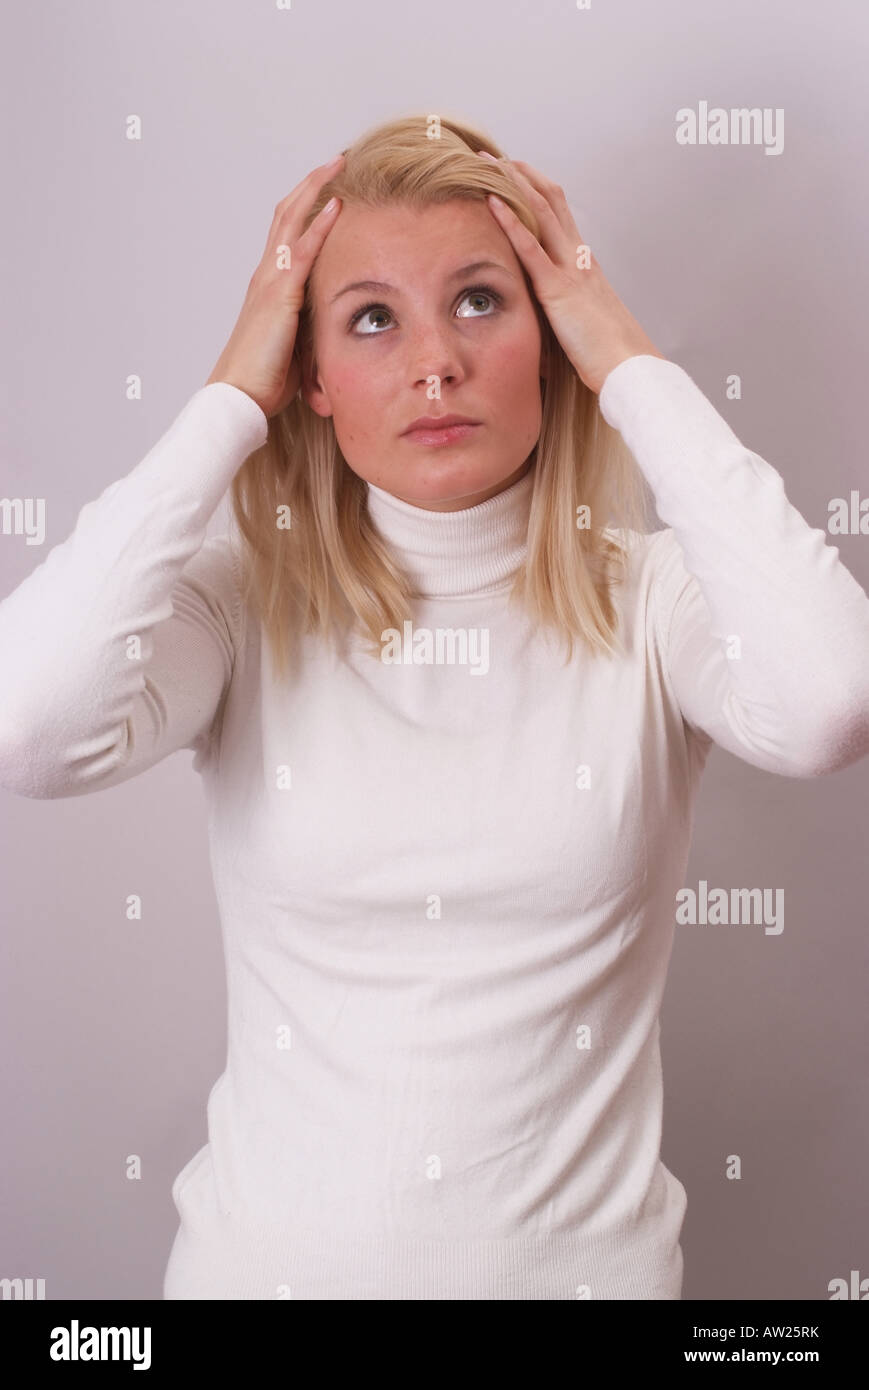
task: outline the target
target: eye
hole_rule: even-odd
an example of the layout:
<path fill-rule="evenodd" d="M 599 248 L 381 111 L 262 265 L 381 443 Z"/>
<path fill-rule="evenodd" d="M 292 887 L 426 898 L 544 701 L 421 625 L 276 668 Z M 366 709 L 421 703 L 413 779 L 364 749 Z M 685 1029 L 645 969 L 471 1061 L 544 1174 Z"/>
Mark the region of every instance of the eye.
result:
<path fill-rule="evenodd" d="M 350 321 L 348 328 L 358 336 L 379 336 L 378 331 L 370 332 L 355 332 L 355 325 L 361 321 L 366 315 L 371 315 L 376 312 L 389 315 L 389 311 L 384 305 L 375 302 L 366 305 L 355 312 Z M 470 298 L 481 298 L 490 300 L 496 308 L 501 306 L 504 298 L 491 286 L 483 285 L 469 288 L 464 291 L 460 302 Z M 491 310 L 489 313 L 465 315 L 461 317 L 473 317 L 490 316 Z"/>
<path fill-rule="evenodd" d="M 486 286 L 480 286 L 469 289 L 465 293 L 462 299 L 470 297 L 488 299 L 494 301 L 496 305 L 501 303 L 501 298 L 495 290 Z"/>

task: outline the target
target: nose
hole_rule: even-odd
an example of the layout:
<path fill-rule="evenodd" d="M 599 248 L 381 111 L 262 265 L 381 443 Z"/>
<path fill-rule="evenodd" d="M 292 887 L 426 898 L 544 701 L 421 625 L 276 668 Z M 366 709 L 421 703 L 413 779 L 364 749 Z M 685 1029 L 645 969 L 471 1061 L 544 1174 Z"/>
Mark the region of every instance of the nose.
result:
<path fill-rule="evenodd" d="M 409 376 L 414 385 L 427 385 L 432 377 L 436 377 L 440 383 L 457 384 L 464 379 L 465 371 L 455 339 L 447 328 L 437 325 L 431 325 L 419 329 L 413 336 L 409 350 Z"/>

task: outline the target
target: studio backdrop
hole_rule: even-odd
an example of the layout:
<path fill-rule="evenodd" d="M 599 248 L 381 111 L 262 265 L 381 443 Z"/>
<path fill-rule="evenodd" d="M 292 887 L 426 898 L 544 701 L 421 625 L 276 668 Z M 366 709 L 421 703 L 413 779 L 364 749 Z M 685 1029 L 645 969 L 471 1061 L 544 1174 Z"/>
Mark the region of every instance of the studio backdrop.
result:
<path fill-rule="evenodd" d="M 3 429 L 0 587 L 6 596 L 72 531 L 81 508 L 144 457 L 207 378 L 233 325 L 277 204 L 304 176 L 379 122 L 402 116 L 464 120 L 562 186 L 575 219 L 613 285 L 664 356 L 684 367 L 744 443 L 780 471 L 793 506 L 827 537 L 864 590 L 869 582 L 869 477 L 865 449 L 867 254 L 865 60 L 869 15 L 845 0 L 736 0 L 725 7 L 682 0 L 405 5 L 397 0 L 183 4 L 49 0 L 7 11 L 3 21 Z M 121 786 L 56 800 L 0 791 L 2 1187 L 0 1279 L 41 1281 L 45 1298 L 157 1298 L 177 1223 L 171 1184 L 207 1140 L 205 1104 L 225 1065 L 227 1002 L 219 918 L 209 864 L 205 803 L 190 751 L 178 752 Z M 662 1158 L 686 1189 L 684 1299 L 825 1299 L 869 1275 L 865 1188 L 869 1092 L 866 1018 L 869 764 L 864 759 L 820 777 L 776 776 L 713 746 L 701 785 L 685 882 L 695 919 L 678 921 L 660 1025 L 665 1099 Z M 765 914 L 716 924 L 702 906 L 719 890 L 758 890 Z M 226 499 L 209 523 L 209 536 L 228 527 Z M 0 672 L 14 668 L 20 652 L 1 650 Z"/>

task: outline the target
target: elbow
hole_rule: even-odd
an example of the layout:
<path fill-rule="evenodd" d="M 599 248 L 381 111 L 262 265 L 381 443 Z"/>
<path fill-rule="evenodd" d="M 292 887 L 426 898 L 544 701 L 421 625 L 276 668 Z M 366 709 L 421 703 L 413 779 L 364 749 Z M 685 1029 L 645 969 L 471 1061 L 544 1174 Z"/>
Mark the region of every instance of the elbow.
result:
<path fill-rule="evenodd" d="M 132 759 L 133 742 L 130 721 L 123 722 L 117 730 L 90 732 L 71 731 L 68 721 L 60 725 L 50 711 L 43 711 L 41 717 L 27 717 L 0 707 L 0 788 L 31 799 L 50 800 L 74 797 L 113 786 L 154 762 L 140 754 L 138 761 Z"/>
<path fill-rule="evenodd" d="M 51 778 L 46 776 L 44 762 L 39 756 L 36 742 L 12 732 L 4 722 L 0 735 L 0 787 L 11 793 L 34 799 L 48 799 L 58 794 Z"/>
<path fill-rule="evenodd" d="M 804 742 L 805 762 L 805 776 L 816 777 L 839 771 L 858 762 L 869 753 L 869 694 L 862 702 L 850 702 L 829 713 L 827 717 Z"/>
<path fill-rule="evenodd" d="M 44 730 L 35 720 L 17 716 L 7 708 L 0 708 L 0 787 L 11 793 L 33 799 L 56 799 L 69 793 L 68 776 L 64 774 L 62 761 L 52 755 L 51 743 Z"/>

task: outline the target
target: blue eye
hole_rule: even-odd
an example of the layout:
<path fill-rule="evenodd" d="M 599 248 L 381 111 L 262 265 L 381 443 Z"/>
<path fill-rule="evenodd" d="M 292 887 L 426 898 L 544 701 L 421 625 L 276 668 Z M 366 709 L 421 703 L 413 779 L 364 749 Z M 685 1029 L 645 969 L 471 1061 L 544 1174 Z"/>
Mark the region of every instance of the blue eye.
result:
<path fill-rule="evenodd" d="M 473 295 L 491 299 L 496 306 L 500 307 L 503 302 L 503 297 L 493 287 L 486 285 L 481 285 L 466 289 L 461 296 L 463 300 Z M 366 315 L 378 311 L 389 314 L 389 310 L 383 305 L 375 301 L 364 306 L 355 312 L 350 321 L 348 328 L 352 331 L 357 323 Z M 356 336 L 380 336 L 376 331 L 369 333 L 357 333 Z M 488 313 L 481 315 L 464 315 L 468 317 L 490 316 Z"/>

